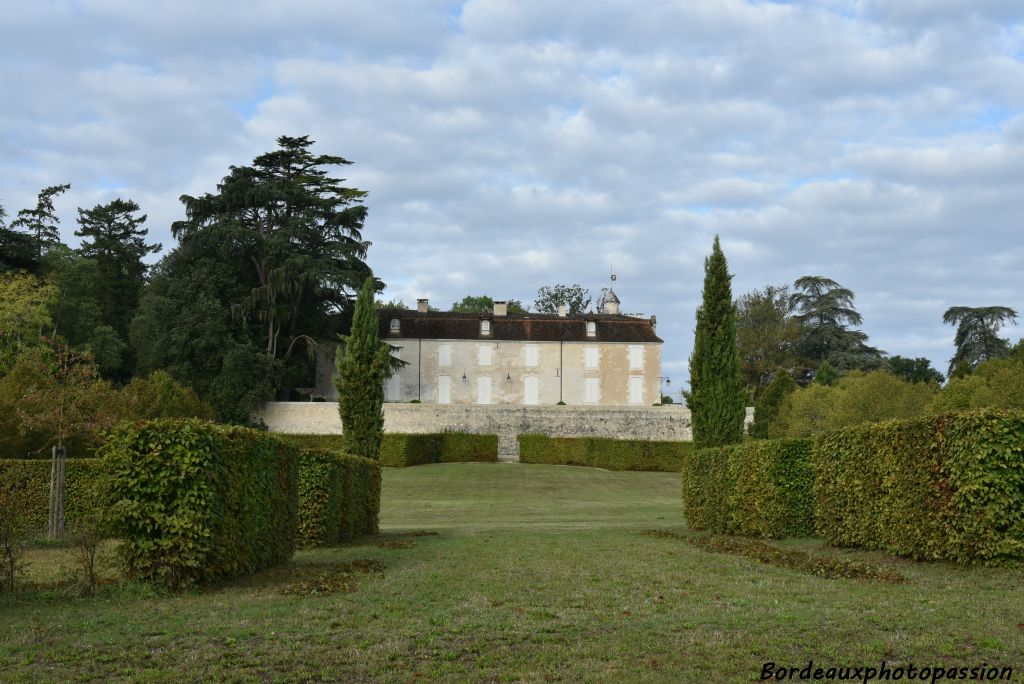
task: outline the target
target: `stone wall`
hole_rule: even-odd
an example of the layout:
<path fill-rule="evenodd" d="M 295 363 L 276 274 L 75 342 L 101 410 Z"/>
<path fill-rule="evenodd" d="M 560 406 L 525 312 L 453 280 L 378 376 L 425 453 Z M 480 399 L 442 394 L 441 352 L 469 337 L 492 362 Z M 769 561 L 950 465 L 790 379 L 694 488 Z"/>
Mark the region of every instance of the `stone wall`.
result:
<path fill-rule="evenodd" d="M 451 431 L 499 435 L 499 454 L 518 459 L 518 433 L 537 433 L 567 437 L 590 436 L 630 439 L 688 441 L 692 439 L 690 410 L 681 405 L 630 407 L 575 406 L 538 406 L 524 407 L 388 403 L 384 405 L 385 431 L 396 433 L 425 433 Z M 272 432 L 319 434 L 339 434 L 342 430 L 336 404 L 332 402 L 269 402 L 258 416 Z M 748 426 L 753 417 L 753 409 L 748 407 L 746 421 Z"/>

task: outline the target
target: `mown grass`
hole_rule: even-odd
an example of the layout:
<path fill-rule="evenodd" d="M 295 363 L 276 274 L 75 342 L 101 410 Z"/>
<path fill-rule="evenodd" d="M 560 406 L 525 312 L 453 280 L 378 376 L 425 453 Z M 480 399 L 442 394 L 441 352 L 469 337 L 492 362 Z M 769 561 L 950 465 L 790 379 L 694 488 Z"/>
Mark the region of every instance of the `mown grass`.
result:
<path fill-rule="evenodd" d="M 60 587 L 0 597 L 0 679 L 12 681 L 102 680 L 149 681 L 755 681 L 765 661 L 801 666 L 811 659 L 825 665 L 876 665 L 880 662 L 971 666 L 986 663 L 1024 667 L 1024 568 L 960 568 L 952 565 L 911 563 L 876 553 L 830 550 L 817 540 L 788 540 L 771 546 L 812 556 L 852 561 L 898 574 L 904 582 L 823 577 L 735 553 L 729 544 L 723 553 L 696 545 L 681 516 L 678 475 L 659 473 L 618 473 L 559 466 L 456 464 L 385 470 L 381 536 L 335 548 L 299 552 L 290 566 L 226 585 L 170 596 L 130 582 L 104 586 L 98 598 L 80 598 Z M 33 551 L 31 573 L 40 579 L 59 577 L 69 557 L 67 549 Z M 413 535 L 413 530 L 433 530 L 437 535 Z"/>

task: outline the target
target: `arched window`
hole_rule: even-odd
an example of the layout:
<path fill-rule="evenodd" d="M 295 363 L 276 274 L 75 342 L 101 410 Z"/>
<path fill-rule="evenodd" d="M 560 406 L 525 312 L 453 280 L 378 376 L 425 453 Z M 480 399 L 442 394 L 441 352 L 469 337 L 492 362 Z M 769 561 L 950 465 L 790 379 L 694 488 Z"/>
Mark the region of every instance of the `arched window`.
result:
<path fill-rule="evenodd" d="M 480 329 L 480 335 L 491 335 L 491 320 L 481 320 Z"/>
<path fill-rule="evenodd" d="M 390 330 L 393 334 L 400 331 L 400 321 L 397 317 L 390 320 Z"/>
<path fill-rule="evenodd" d="M 588 321 L 586 324 L 587 337 L 592 337 L 596 336 L 596 322 L 592 321 Z"/>

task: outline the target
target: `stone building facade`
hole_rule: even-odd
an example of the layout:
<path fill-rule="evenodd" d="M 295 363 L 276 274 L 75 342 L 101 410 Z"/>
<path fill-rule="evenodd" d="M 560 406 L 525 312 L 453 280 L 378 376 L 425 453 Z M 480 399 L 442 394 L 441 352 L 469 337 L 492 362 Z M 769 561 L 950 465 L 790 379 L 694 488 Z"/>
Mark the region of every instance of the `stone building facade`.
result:
<path fill-rule="evenodd" d="M 599 314 L 508 314 L 505 302 L 496 302 L 492 313 L 468 314 L 429 311 L 424 299 L 415 311 L 389 309 L 380 311 L 380 333 L 406 365 L 385 383 L 385 401 L 467 405 L 555 405 L 561 402 L 571 406 L 640 406 L 660 402 L 659 376 L 661 340 L 655 335 L 654 320 L 626 316 L 606 310 Z"/>
<path fill-rule="evenodd" d="M 600 313 L 570 314 L 561 309 L 558 314 L 508 313 L 505 302 L 497 302 L 489 313 L 430 312 L 427 300 L 419 300 L 417 310 L 384 309 L 379 312 L 380 337 L 394 347 L 394 355 L 406 364 L 385 383 L 386 402 L 463 405 L 550 406 L 562 403 L 569 406 L 649 406 L 660 401 L 660 358 L 662 341 L 655 333 L 656 319 L 619 314 L 619 300 L 610 292 Z M 328 373 L 321 373 L 317 393 L 328 399 L 337 398 Z"/>

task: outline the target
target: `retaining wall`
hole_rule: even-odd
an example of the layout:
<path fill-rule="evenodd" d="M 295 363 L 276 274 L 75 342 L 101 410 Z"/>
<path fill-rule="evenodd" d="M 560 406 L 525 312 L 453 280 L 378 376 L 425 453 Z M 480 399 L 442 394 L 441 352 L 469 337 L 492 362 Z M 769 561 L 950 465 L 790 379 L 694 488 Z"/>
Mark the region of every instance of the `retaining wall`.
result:
<path fill-rule="evenodd" d="M 384 428 L 387 433 L 423 433 L 457 431 L 480 434 L 497 434 L 499 438 L 499 455 L 518 458 L 517 436 L 522 433 L 539 433 L 560 437 L 594 436 L 627 439 L 692 441 L 690 410 L 683 405 L 609 407 L 605 406 L 533 406 L 527 407 L 385 403 L 384 408 Z M 314 434 L 341 434 L 342 428 L 335 402 L 269 402 L 258 416 L 272 432 Z M 753 420 L 753 408 L 747 408 L 746 424 Z"/>

